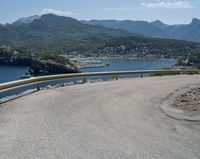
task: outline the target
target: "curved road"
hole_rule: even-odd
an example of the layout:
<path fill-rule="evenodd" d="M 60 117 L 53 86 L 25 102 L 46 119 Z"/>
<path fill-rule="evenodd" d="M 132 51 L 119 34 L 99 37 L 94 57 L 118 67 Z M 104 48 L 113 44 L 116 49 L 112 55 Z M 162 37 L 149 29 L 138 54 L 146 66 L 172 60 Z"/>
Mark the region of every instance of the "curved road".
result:
<path fill-rule="evenodd" d="M 38 92 L 18 99 L 1 105 L 0 108 L 0 158 L 3 159 L 200 159 L 200 123 L 180 121 L 167 117 L 159 108 L 160 103 L 171 93 L 182 87 L 192 84 L 200 84 L 200 75 L 194 75 L 191 76 L 153 77 L 139 79 L 125 79 L 117 81 L 78 85 L 43 91 Z"/>

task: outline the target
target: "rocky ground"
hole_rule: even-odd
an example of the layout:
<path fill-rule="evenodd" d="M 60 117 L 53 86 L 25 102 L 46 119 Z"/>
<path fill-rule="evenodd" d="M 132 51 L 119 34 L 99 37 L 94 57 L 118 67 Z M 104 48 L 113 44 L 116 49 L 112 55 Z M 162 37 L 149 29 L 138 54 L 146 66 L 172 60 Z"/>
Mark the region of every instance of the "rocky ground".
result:
<path fill-rule="evenodd" d="M 173 104 L 176 107 L 180 109 L 182 109 L 186 111 L 199 111 L 200 113 L 200 87 L 196 88 L 193 88 L 177 96 Z"/>

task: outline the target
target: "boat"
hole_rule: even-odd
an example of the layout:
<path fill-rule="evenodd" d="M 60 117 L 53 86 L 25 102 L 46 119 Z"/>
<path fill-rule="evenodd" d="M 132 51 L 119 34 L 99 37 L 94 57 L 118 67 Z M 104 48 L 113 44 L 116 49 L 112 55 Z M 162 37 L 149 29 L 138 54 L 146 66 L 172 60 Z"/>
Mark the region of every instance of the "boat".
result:
<path fill-rule="evenodd" d="M 23 74 L 21 78 L 22 79 L 31 78 L 31 75 L 30 74 L 26 72 L 26 73 Z"/>

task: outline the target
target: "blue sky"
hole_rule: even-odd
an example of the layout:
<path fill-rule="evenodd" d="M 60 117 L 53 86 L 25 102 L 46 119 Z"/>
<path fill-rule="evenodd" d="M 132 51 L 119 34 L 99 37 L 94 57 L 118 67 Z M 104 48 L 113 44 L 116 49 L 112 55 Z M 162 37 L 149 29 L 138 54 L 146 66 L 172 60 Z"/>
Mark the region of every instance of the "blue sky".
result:
<path fill-rule="evenodd" d="M 10 23 L 21 17 L 25 17 L 37 14 L 54 13 L 59 15 L 70 16 L 81 20 L 83 19 L 87 20 L 94 19 L 115 19 L 122 20 L 126 19 L 133 20 L 142 20 L 153 21 L 158 19 L 168 24 L 181 24 L 190 23 L 193 18 L 200 18 L 200 0 L 0 0 L 0 23 Z"/>

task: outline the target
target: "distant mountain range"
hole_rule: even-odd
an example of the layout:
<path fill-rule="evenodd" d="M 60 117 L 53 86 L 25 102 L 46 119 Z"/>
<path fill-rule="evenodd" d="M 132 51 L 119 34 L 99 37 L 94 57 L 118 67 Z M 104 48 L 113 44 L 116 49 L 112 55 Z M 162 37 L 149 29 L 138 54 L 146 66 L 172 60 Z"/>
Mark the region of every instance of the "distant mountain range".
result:
<path fill-rule="evenodd" d="M 99 47 L 103 45 L 105 41 L 112 38 L 119 37 L 129 36 L 130 35 L 134 35 L 132 32 L 131 34 L 126 31 L 121 30 L 117 29 L 112 29 L 99 26 L 96 26 L 85 24 L 75 19 L 68 17 L 59 16 L 51 14 L 47 14 L 40 17 L 36 16 L 25 18 L 20 19 L 12 24 L 0 25 L 0 45 L 5 45 L 16 48 L 33 52 L 59 52 L 80 51 L 85 51 L 89 50 L 90 51 L 95 50 Z"/>
<path fill-rule="evenodd" d="M 151 37 L 168 38 L 181 39 L 195 41 L 200 41 L 200 20 L 196 19 L 193 19 L 192 23 L 188 25 L 167 25 L 159 21 L 150 22 L 138 21 L 120 21 L 110 20 L 100 21 L 96 20 L 88 21 L 81 21 L 68 17 L 59 16 L 50 14 L 40 16 L 34 16 L 26 18 L 22 18 L 11 24 L 0 25 L 0 45 L 4 45 L 26 51 L 36 53 L 61 53 L 75 51 L 82 53 L 90 53 L 106 47 L 117 48 L 117 43 L 109 43 L 115 39 L 121 43 L 123 38 L 123 43 L 118 45 L 126 45 L 126 41 L 128 44 L 127 48 L 128 48 L 134 52 L 137 50 L 148 50 L 147 46 L 151 46 L 151 50 L 147 51 L 155 50 L 158 44 L 163 47 L 166 46 L 167 50 L 173 52 L 175 44 L 180 42 L 179 48 L 183 46 L 189 50 L 200 47 L 198 43 L 186 42 L 183 43 L 172 39 L 172 41 L 163 39 L 161 44 L 159 39 L 155 40 Z M 162 50 L 161 54 L 166 51 L 160 48 L 157 50 Z M 136 45 L 133 40 L 138 40 Z M 135 44 L 132 46 L 128 45 L 130 44 Z M 138 37 L 136 38 L 130 38 L 131 37 Z"/>
<path fill-rule="evenodd" d="M 191 23 L 189 24 L 183 24 L 169 25 L 164 23 L 159 20 L 154 21 L 152 22 L 142 21 L 138 21 L 124 20 L 120 21 L 116 20 L 101 20 L 79 21 L 83 23 L 96 26 L 101 26 L 112 29 L 119 29 L 132 33 L 145 36 L 161 38 L 185 40 L 187 41 L 200 42 L 200 19 L 194 18 L 193 18 Z M 30 23 L 37 19 L 40 19 L 41 17 L 37 15 L 25 18 L 21 18 L 12 24 L 14 25 L 18 25 Z"/>
<path fill-rule="evenodd" d="M 112 20 L 96 20 L 86 21 L 82 21 L 83 23 L 98 26 L 103 26 L 109 28 L 118 29 L 122 29 L 130 32 L 144 35 L 148 36 L 161 38 L 176 39 L 185 40 L 189 41 L 200 42 L 200 19 L 198 19 L 194 18 L 190 24 L 170 25 L 165 24 L 161 21 L 157 20 L 153 22 L 141 21 L 134 21 L 126 20 L 122 21 Z"/>

